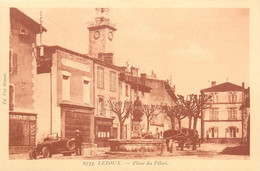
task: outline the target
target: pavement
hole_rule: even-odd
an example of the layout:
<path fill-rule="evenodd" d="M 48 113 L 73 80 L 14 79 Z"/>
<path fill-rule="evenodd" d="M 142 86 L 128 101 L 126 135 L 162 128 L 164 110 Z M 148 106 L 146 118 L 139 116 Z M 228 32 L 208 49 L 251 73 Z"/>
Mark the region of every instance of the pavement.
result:
<path fill-rule="evenodd" d="M 146 152 L 142 153 L 143 152 L 133 153 L 135 152 L 127 153 L 122 152 L 120 153 L 111 153 L 108 148 L 85 149 L 83 155 L 81 156 L 76 156 L 73 154 L 70 156 L 64 156 L 61 154 L 54 155 L 50 158 L 43 158 L 39 155 L 37 159 L 42 160 L 60 160 L 64 159 L 83 160 L 87 160 L 118 159 L 152 159 L 154 158 L 159 159 L 157 158 L 164 159 L 174 159 L 172 158 L 181 159 L 217 159 L 224 160 L 228 159 L 243 160 L 248 160 L 250 156 L 246 155 L 225 155 L 220 153 L 221 151 L 227 147 L 233 147 L 239 145 L 237 144 L 220 144 L 208 143 L 204 143 L 196 150 L 191 150 L 191 147 L 190 149 L 184 148 L 184 152 L 178 149 L 173 152 L 174 153 L 166 152 L 160 155 L 159 153 L 150 153 Z M 9 159 L 14 160 L 19 160 L 23 159 L 25 160 L 29 160 L 29 158 L 28 154 L 11 154 L 13 155 L 9 155 Z"/>

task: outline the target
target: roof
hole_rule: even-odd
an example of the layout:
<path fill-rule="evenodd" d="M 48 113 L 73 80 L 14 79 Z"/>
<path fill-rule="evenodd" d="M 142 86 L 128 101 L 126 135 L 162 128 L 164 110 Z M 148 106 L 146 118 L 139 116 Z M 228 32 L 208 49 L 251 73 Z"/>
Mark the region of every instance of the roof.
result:
<path fill-rule="evenodd" d="M 40 33 L 40 24 L 35 21 L 31 18 L 16 8 L 10 8 L 10 17 L 15 19 L 16 20 L 20 22 L 31 30 L 36 33 Z M 47 29 L 43 27 L 42 27 L 42 31 L 45 31 L 46 33 Z"/>
<path fill-rule="evenodd" d="M 202 91 L 200 92 L 219 92 L 234 91 L 241 91 L 246 90 L 241 86 L 239 86 L 232 83 L 226 82 L 215 86 L 200 90 Z"/>

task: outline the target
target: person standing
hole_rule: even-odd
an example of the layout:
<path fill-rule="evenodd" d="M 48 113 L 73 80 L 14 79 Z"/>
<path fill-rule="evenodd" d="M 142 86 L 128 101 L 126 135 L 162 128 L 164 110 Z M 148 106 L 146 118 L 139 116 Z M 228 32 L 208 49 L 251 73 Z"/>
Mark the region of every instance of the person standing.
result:
<path fill-rule="evenodd" d="M 75 150 L 76 148 L 76 155 L 82 155 L 82 143 L 83 139 L 81 135 L 79 130 L 76 130 L 75 147 L 76 145 Z"/>

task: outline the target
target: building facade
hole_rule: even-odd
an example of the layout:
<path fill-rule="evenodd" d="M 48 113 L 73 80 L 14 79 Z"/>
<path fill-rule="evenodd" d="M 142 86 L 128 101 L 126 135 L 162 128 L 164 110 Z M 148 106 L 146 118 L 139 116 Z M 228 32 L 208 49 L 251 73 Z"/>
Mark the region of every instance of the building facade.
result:
<path fill-rule="evenodd" d="M 38 116 L 39 120 L 38 129 L 39 127 L 38 135 L 38 139 L 41 140 L 48 134 L 57 132 L 61 138 L 75 138 L 75 130 L 80 130 L 85 145 L 90 145 L 94 144 L 94 125 L 93 80 L 93 75 L 94 71 L 92 58 L 58 46 L 43 46 L 43 54 L 39 54 L 40 56 L 38 61 L 37 76 L 37 93 L 36 93 Z"/>
<path fill-rule="evenodd" d="M 46 29 L 19 10 L 15 8 L 10 8 L 10 33 L 9 38 L 10 38 L 9 61 L 9 148 L 9 153 L 17 153 L 27 151 L 36 144 L 37 119 L 38 113 L 35 107 L 35 88 L 37 73 L 36 57 L 34 53 L 34 49 L 36 46 L 36 35 L 40 33 L 40 31 L 47 31 Z"/>
<path fill-rule="evenodd" d="M 201 128 L 201 135 L 203 139 L 211 140 L 216 141 L 236 141 L 242 139 L 242 114 L 241 110 L 239 110 L 245 98 L 245 91 L 244 84 L 240 86 L 227 82 L 222 84 L 216 85 L 216 82 L 212 82 L 212 86 L 208 88 L 201 90 L 201 95 L 212 96 L 211 108 L 207 109 L 202 113 Z"/>
<path fill-rule="evenodd" d="M 109 19 L 102 16 L 98 16 L 93 24 L 88 28 L 89 32 L 89 55 L 93 58 L 94 64 L 94 72 L 93 74 L 94 78 L 93 99 L 95 110 L 95 126 L 94 130 L 95 138 L 95 142 L 98 147 L 108 146 L 108 139 L 113 138 L 118 138 L 119 130 L 119 124 L 116 118 L 115 114 L 113 114 L 108 106 L 108 101 L 119 101 L 119 79 L 120 67 L 114 65 L 114 52 L 113 48 L 114 42 L 114 36 L 116 29 L 109 21 Z"/>

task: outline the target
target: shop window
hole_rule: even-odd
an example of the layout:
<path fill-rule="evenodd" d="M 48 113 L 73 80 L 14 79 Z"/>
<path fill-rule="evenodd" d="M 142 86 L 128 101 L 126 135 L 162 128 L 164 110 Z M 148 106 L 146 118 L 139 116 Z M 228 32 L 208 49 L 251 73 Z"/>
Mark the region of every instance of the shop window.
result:
<path fill-rule="evenodd" d="M 110 127 L 108 126 L 101 126 L 101 125 L 97 127 L 98 131 L 97 129 L 97 137 L 100 138 L 110 138 Z"/>
<path fill-rule="evenodd" d="M 14 108 L 14 96 L 15 98 L 14 93 L 14 86 L 13 85 L 9 85 L 9 110 L 13 110 Z"/>
<path fill-rule="evenodd" d="M 97 71 L 97 83 L 99 88 L 104 88 L 104 69 L 102 68 L 98 68 Z"/>
<path fill-rule="evenodd" d="M 90 102 L 90 82 L 86 80 L 84 80 L 83 83 L 83 102 L 89 104 Z"/>
<path fill-rule="evenodd" d="M 116 91 L 116 73 L 114 72 L 110 72 L 110 91 Z"/>

